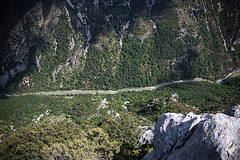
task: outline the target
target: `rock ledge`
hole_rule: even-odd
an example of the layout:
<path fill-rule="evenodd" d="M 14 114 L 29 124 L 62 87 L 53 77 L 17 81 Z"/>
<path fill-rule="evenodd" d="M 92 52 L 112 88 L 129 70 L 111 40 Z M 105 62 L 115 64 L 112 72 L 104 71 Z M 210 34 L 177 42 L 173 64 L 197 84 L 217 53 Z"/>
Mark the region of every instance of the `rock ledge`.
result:
<path fill-rule="evenodd" d="M 186 116 L 182 114 L 168 113 L 162 115 L 158 120 L 155 126 L 155 131 L 153 140 L 153 144 L 154 150 L 146 155 L 143 160 L 153 159 L 154 160 L 163 159 L 174 160 L 178 159 L 179 160 L 206 160 L 204 159 L 213 160 L 221 159 L 226 160 L 236 160 L 240 159 L 240 117 L 239 119 L 240 104 L 227 110 L 223 113 L 197 115 L 190 113 Z"/>

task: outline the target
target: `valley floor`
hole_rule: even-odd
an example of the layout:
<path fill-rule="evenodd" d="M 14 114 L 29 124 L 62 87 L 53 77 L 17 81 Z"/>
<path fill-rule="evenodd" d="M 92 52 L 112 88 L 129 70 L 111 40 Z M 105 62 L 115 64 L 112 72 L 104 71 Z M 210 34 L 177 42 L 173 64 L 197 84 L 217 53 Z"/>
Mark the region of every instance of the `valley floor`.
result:
<path fill-rule="evenodd" d="M 115 90 L 80 90 L 62 91 L 49 91 L 25 93 L 21 94 L 9 95 L 11 96 L 28 95 L 28 94 L 39 95 L 69 95 L 88 94 L 116 94 L 129 91 L 150 91 L 155 90 L 159 88 L 174 84 L 186 83 L 195 82 L 203 82 L 216 83 L 221 84 L 223 80 L 224 80 L 231 77 L 235 77 L 239 75 L 240 75 L 240 69 L 237 69 L 224 78 L 216 81 L 217 82 L 209 80 L 200 78 L 196 78 L 192 80 L 183 80 L 168 82 L 164 82 L 159 84 L 155 86 L 145 87 L 127 88 L 122 89 L 114 91 Z"/>

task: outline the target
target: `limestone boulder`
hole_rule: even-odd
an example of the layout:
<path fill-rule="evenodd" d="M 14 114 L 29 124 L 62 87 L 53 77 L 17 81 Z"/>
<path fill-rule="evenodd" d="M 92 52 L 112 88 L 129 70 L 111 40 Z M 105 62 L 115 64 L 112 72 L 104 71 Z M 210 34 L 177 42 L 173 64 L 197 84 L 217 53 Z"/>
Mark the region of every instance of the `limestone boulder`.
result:
<path fill-rule="evenodd" d="M 168 113 L 161 115 L 156 124 L 154 133 L 153 144 L 154 150 L 146 155 L 143 159 L 146 160 L 152 159 L 155 160 L 161 159 L 176 160 L 216 160 L 220 159 L 225 160 L 240 160 L 240 119 L 239 117 L 240 105 L 231 108 L 225 111 L 224 113 L 196 115 L 192 113 L 186 115 L 173 113 Z"/>

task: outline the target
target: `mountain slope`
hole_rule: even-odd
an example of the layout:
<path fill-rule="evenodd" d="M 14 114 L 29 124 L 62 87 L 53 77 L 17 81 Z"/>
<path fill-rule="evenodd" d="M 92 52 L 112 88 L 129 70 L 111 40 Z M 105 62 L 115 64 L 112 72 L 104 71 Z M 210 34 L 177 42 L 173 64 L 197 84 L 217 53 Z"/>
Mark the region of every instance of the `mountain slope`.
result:
<path fill-rule="evenodd" d="M 239 29 L 239 11 L 240 3 L 236 1 L 216 1 L 205 0 L 197 1 L 179 0 L 175 1 L 145 0 L 99 0 L 90 1 L 78 0 L 56 1 L 50 0 L 46 1 L 40 1 L 19 20 L 13 28 L 7 27 L 9 34 L 1 37 L 6 47 L 2 47 L 0 81 L 2 92 L 66 89 L 112 89 L 135 86 L 143 86 L 154 85 L 164 81 L 195 78 L 200 77 L 215 80 L 226 75 L 234 69 L 239 67 L 240 34 Z"/>

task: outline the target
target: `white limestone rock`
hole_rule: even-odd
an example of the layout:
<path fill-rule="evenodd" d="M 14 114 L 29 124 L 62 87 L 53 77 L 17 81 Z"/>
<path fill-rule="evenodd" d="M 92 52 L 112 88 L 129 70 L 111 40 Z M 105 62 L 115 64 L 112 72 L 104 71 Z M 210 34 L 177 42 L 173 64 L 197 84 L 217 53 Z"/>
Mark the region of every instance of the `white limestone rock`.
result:
<path fill-rule="evenodd" d="M 101 101 L 101 103 L 98 108 L 98 110 L 101 109 L 108 108 L 108 103 L 106 99 L 105 97 L 105 99 Z"/>
<path fill-rule="evenodd" d="M 170 113 L 163 114 L 158 120 L 155 126 L 155 131 L 153 140 L 153 144 L 154 150 L 146 155 L 143 160 L 153 159 L 153 160 L 157 159 L 180 160 L 193 160 L 191 159 L 200 160 L 205 160 L 203 159 L 214 160 L 219 159 L 228 160 L 226 159 L 232 160 L 239 159 L 240 155 L 240 121 L 239 117 L 240 105 L 238 105 L 224 112 L 226 114 L 218 113 L 214 115 L 210 114 L 197 115 L 190 113 L 186 116 L 182 114 Z"/>
<path fill-rule="evenodd" d="M 139 149 L 142 145 L 147 144 L 152 144 L 152 141 L 154 136 L 153 129 L 152 127 L 144 126 L 140 126 L 138 127 L 144 131 L 141 133 L 141 137 L 139 141 L 138 142 L 138 147 Z"/>

